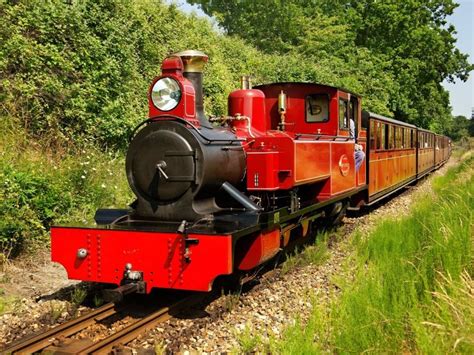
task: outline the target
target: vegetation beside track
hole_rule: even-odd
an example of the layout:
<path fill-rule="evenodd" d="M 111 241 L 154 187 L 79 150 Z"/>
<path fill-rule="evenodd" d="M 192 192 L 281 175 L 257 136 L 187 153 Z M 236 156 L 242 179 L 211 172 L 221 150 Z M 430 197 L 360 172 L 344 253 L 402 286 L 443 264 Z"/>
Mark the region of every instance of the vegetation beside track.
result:
<path fill-rule="evenodd" d="M 48 231 L 52 223 L 91 223 L 96 209 L 101 206 L 125 206 L 132 201 L 131 194 L 123 172 L 124 168 L 123 154 L 113 151 L 105 152 L 91 146 L 78 150 L 74 155 L 66 154 L 46 153 L 33 144 L 29 145 L 26 137 L 16 136 L 12 132 L 3 134 L 4 139 L 0 141 L 0 180 L 2 184 L 0 191 L 0 250 L 8 257 L 15 256 L 25 251 L 32 251 L 47 244 L 49 240 Z M 4 258 L 0 262 L 0 269 L 3 262 Z"/>
<path fill-rule="evenodd" d="M 320 6 L 309 6 L 297 1 L 275 3 L 271 10 L 274 16 L 269 16 L 266 1 L 244 5 L 253 7 L 250 12 L 238 2 L 213 2 L 203 10 L 214 14 L 213 6 L 231 6 L 230 17 L 215 17 L 222 27 L 219 31 L 206 19 L 182 13 L 177 7 L 158 0 L 130 1 L 117 0 L 51 1 L 0 1 L 0 165 L 0 178 L 5 187 L 0 190 L 0 251 L 11 257 L 46 241 L 48 228 L 53 223 L 75 222 L 91 218 L 97 207 L 122 206 L 131 201 L 122 163 L 129 136 L 135 126 L 146 117 L 148 84 L 160 71 L 161 60 L 169 53 L 189 48 L 204 50 L 210 57 L 204 80 L 206 113 L 215 115 L 226 114 L 227 93 L 237 88 L 241 74 L 253 74 L 254 82 L 297 81 L 318 82 L 345 87 L 364 96 L 364 108 L 414 122 L 446 133 L 452 131 L 448 95 L 439 84 L 443 79 L 458 77 L 465 81 L 473 66 L 454 46 L 454 27 L 445 28 L 441 25 L 456 7 L 452 1 L 438 1 L 428 7 L 412 2 L 406 7 L 396 3 L 387 9 L 361 5 L 359 1 L 337 4 L 323 0 Z M 405 30 L 404 34 L 367 30 L 364 26 L 371 23 L 386 23 L 387 11 Z M 417 41 L 418 45 L 429 46 L 431 55 L 427 57 L 424 46 L 412 51 L 413 33 L 432 41 Z M 279 24 L 268 38 L 266 29 L 274 29 L 282 17 L 291 21 Z M 460 119 L 459 129 L 467 134 L 470 128 Z M 228 20 L 243 20 L 230 28 Z M 249 14 L 262 21 L 247 20 Z M 420 24 L 420 29 L 406 24 Z M 350 6 L 349 12 L 340 6 Z M 364 21 L 365 16 L 375 21 Z"/>
<path fill-rule="evenodd" d="M 472 353 L 474 349 L 473 238 L 474 182 L 474 157 L 469 153 L 467 158 L 458 166 L 449 170 L 445 175 L 434 179 L 432 193 L 417 201 L 409 216 L 381 222 L 373 232 L 366 236 L 357 234 L 353 242 L 354 253 L 352 259 L 348 261 L 347 268 L 355 276 L 342 285 L 342 295 L 336 298 L 329 308 L 318 307 L 316 300 L 314 313 L 307 325 L 296 324 L 286 331 L 282 341 L 271 341 L 270 347 L 281 352 L 308 353 L 328 351 L 333 352 L 367 352 L 377 353 L 400 352 L 444 353 L 451 352 Z"/>

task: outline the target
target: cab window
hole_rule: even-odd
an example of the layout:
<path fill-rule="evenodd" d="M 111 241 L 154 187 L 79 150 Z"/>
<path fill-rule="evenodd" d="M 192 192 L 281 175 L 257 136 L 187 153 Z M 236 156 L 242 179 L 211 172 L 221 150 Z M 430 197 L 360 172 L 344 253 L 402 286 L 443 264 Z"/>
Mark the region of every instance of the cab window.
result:
<path fill-rule="evenodd" d="M 329 99 L 328 95 L 320 94 L 315 94 L 306 97 L 306 122 L 310 123 L 317 122 L 327 122 L 329 119 Z"/>
<path fill-rule="evenodd" d="M 348 126 L 350 130 L 351 128 L 351 120 L 353 121 L 354 127 L 354 134 L 357 138 L 359 134 L 358 130 L 359 118 L 358 101 L 356 97 L 355 96 L 351 96 L 349 103 L 348 120 Z"/>
<path fill-rule="evenodd" d="M 348 104 L 346 100 L 340 99 L 339 100 L 339 128 L 342 129 L 349 129 L 348 114 Z"/>

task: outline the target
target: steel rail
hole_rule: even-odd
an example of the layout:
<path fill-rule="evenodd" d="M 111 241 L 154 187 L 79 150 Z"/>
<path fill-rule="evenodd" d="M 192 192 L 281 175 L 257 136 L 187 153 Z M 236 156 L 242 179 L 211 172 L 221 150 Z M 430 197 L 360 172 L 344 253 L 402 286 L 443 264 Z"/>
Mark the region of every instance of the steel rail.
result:
<path fill-rule="evenodd" d="M 114 347 L 125 345 L 136 338 L 144 332 L 152 328 L 157 324 L 167 321 L 175 315 L 181 312 L 183 309 L 201 301 L 202 297 L 190 296 L 173 304 L 170 306 L 159 309 L 151 314 L 104 339 L 97 342 L 86 348 L 81 349 L 80 354 L 107 354 L 113 351 Z"/>
<path fill-rule="evenodd" d="M 57 326 L 47 331 L 40 334 L 35 333 L 28 337 L 15 342 L 1 351 L 1 353 L 12 354 L 16 353 L 27 354 L 37 352 L 51 345 L 51 340 L 60 336 L 64 336 L 66 337 L 74 334 L 101 320 L 105 319 L 117 313 L 114 303 L 108 303 L 91 312 Z"/>

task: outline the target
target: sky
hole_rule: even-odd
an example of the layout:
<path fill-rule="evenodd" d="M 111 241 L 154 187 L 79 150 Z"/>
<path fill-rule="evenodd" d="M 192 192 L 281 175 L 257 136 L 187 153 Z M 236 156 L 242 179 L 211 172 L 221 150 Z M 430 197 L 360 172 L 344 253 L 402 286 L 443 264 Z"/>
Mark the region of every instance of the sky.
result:
<path fill-rule="evenodd" d="M 449 22 L 454 25 L 457 31 L 457 46 L 461 51 L 461 52 L 469 55 L 469 62 L 474 63 L 474 0 L 456 0 L 461 5 L 454 10 L 454 14 L 448 18 Z M 474 108 L 474 71 L 470 73 L 470 79 L 466 82 L 458 81 L 453 84 L 444 82 L 443 85 L 450 93 L 450 97 L 453 115 L 462 115 L 467 117 L 471 117 L 471 113 Z"/>
<path fill-rule="evenodd" d="M 453 15 L 448 18 L 448 22 L 454 25 L 456 29 L 457 47 L 465 54 L 469 54 L 469 63 L 474 63 L 474 0 L 456 0 L 460 6 L 455 9 Z M 470 118 L 474 107 L 474 70 L 466 83 L 459 80 L 454 83 L 443 82 L 443 86 L 449 91 L 453 116 L 461 115 Z M 191 6 L 184 0 L 175 1 L 169 0 L 167 2 L 175 2 L 182 11 L 189 13 L 193 11 L 200 16 L 207 17 L 207 15 L 196 6 Z"/>

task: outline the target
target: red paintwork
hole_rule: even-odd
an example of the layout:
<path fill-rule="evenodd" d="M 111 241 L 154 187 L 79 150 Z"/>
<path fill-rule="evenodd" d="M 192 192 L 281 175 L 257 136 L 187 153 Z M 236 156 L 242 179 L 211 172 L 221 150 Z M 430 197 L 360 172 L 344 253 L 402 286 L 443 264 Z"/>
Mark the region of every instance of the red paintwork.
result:
<path fill-rule="evenodd" d="M 238 121 L 235 120 L 230 122 L 232 128 L 237 131 L 243 130 L 243 133 L 236 133 L 240 136 L 251 136 L 251 134 L 255 134 L 260 135 L 268 130 L 268 127 L 265 108 L 265 96 L 262 91 L 254 89 L 250 89 L 248 90 L 236 90 L 231 93 L 228 98 L 228 107 L 229 115 L 232 116 L 241 115 L 249 118 L 251 120 L 249 121 L 245 119 Z M 253 132 L 248 132 L 249 126 L 249 124 Z"/>
<path fill-rule="evenodd" d="M 210 291 L 214 280 L 218 276 L 232 273 L 232 237 L 227 235 L 189 235 L 189 238 L 195 238 L 199 240 L 198 244 L 189 246 L 190 260 L 188 264 L 184 259 L 184 238 L 182 234 L 116 230 L 70 228 L 52 227 L 51 232 L 51 250 L 52 260 L 63 265 L 71 279 L 104 283 L 119 284 L 122 279 L 125 265 L 131 263 L 135 271 L 143 271 L 148 293 L 153 287 L 200 291 Z M 90 254 L 84 259 L 79 259 L 76 254 L 79 248 L 86 248 Z"/>
<path fill-rule="evenodd" d="M 296 185 L 318 181 L 329 178 L 331 174 L 330 169 L 330 161 L 326 158 L 330 156 L 330 147 L 331 143 L 324 142 L 306 141 L 307 142 L 299 140 L 295 142 L 295 176 L 294 183 Z"/>
<path fill-rule="evenodd" d="M 240 245 L 239 251 L 243 251 L 245 252 L 236 257 L 237 266 L 239 270 L 250 270 L 268 260 L 277 254 L 280 248 L 280 229 L 275 229 L 275 230 L 263 232 L 255 236 L 250 236 L 243 240 L 239 241 Z"/>
<path fill-rule="evenodd" d="M 165 59 L 162 65 L 162 74 L 154 79 L 151 84 L 148 92 L 149 110 L 149 118 L 156 118 L 163 115 L 177 116 L 188 121 L 192 124 L 199 127 L 200 125 L 199 121 L 196 117 L 195 104 L 195 90 L 191 82 L 183 76 L 183 64 L 180 58 L 176 57 L 170 57 Z M 169 111 L 162 111 L 155 107 L 151 98 L 152 89 L 155 82 L 163 77 L 171 77 L 177 81 L 181 89 L 182 95 L 177 107 Z"/>
<path fill-rule="evenodd" d="M 264 92 L 266 98 L 265 100 L 268 124 L 270 129 L 277 130 L 280 117 L 278 110 L 278 96 L 282 90 L 287 96 L 287 108 L 286 119 L 287 125 L 284 131 L 295 133 L 306 133 L 313 134 L 318 133 L 328 135 L 336 135 L 338 130 L 337 126 L 338 104 L 338 89 L 331 87 L 322 85 L 305 83 L 281 83 L 266 85 L 257 88 Z M 329 111 L 329 121 L 322 123 L 307 123 L 305 114 L 306 110 L 305 103 L 306 96 L 310 94 L 327 94 L 330 96 Z"/>
<path fill-rule="evenodd" d="M 274 191 L 279 189 L 279 178 L 281 170 L 279 164 L 279 151 L 263 150 L 261 151 L 248 151 L 247 156 L 247 172 L 246 176 L 247 180 L 247 186 L 249 190 L 261 190 Z"/>
<path fill-rule="evenodd" d="M 288 190 L 302 184 L 321 183 L 319 198 L 326 199 L 360 185 L 365 185 L 365 161 L 360 170 L 358 183 L 355 176 L 354 151 L 354 140 L 344 138 L 349 136 L 349 129 L 339 129 L 338 116 L 338 98 L 349 99 L 349 94 L 335 88 L 322 85 L 310 84 L 285 83 L 261 86 L 256 90 L 238 90 L 229 95 L 229 114 L 233 115 L 244 112 L 252 119 L 254 130 L 250 132 L 241 121 L 234 125 L 234 130 L 239 136 L 247 139 L 247 189 L 251 191 L 265 191 Z M 325 122 L 306 122 L 306 97 L 313 94 L 327 94 L 329 101 L 329 120 Z M 286 126 L 284 131 L 277 130 L 280 117 L 277 109 L 278 97 L 282 90 L 287 96 Z M 343 155 L 347 159 L 345 173 L 341 173 L 339 161 Z M 360 126 L 360 120 L 358 120 L 361 143 L 365 147 L 366 133 Z M 360 117 L 360 99 L 357 98 L 359 104 L 358 116 Z M 262 104 L 264 99 L 264 109 L 257 110 Z M 270 127 L 265 132 L 264 127 Z M 321 136 L 315 141 L 317 135 Z"/>
<path fill-rule="evenodd" d="M 331 182 L 329 194 L 334 195 L 339 193 L 346 192 L 351 189 L 354 189 L 356 185 L 355 173 L 354 152 L 354 142 L 350 143 L 335 143 L 331 145 Z M 346 155 L 349 166 L 349 171 L 345 177 L 341 171 L 339 163 L 340 160 L 343 155 Z"/>
<path fill-rule="evenodd" d="M 170 74 L 179 72 L 183 72 L 184 68 L 183 62 L 182 61 L 180 57 L 175 56 L 171 56 L 164 59 L 162 63 L 161 68 L 163 75 L 168 74 Z"/>

